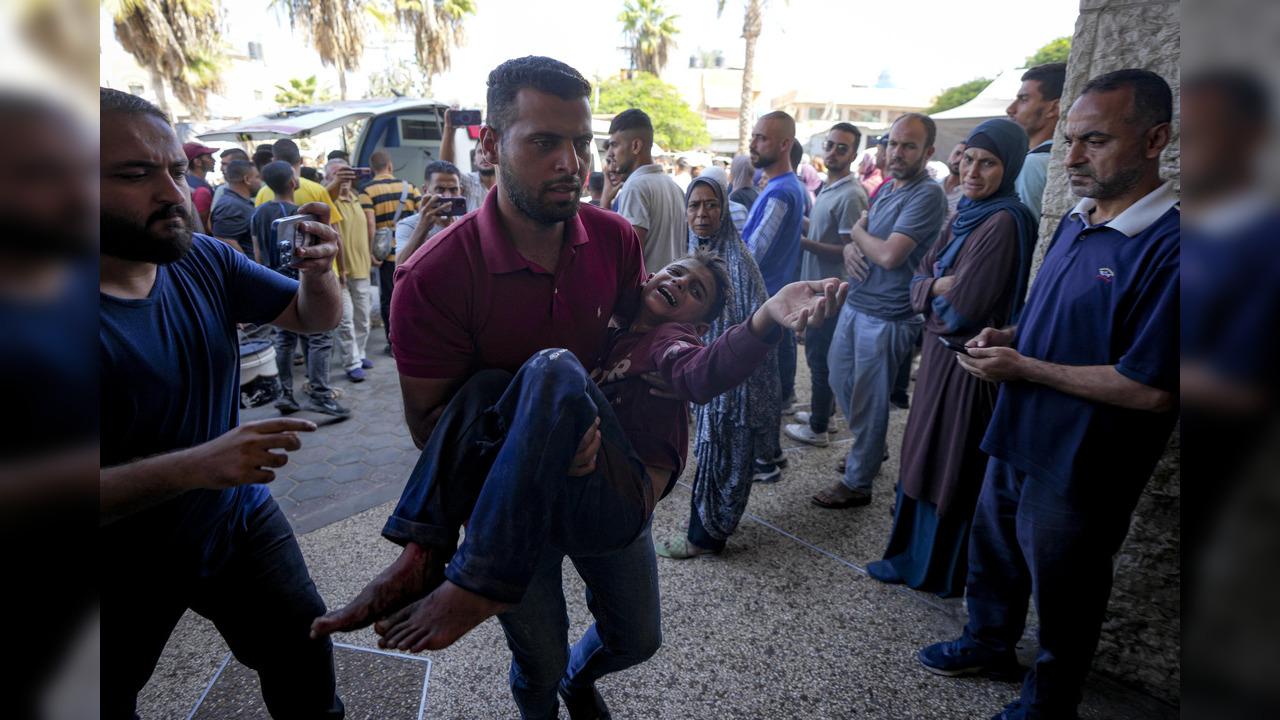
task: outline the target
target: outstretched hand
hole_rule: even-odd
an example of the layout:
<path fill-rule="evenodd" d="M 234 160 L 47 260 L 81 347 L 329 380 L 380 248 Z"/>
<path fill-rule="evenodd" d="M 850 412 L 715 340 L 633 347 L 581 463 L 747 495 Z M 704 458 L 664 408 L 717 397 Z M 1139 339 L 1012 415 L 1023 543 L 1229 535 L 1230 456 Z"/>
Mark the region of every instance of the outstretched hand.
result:
<path fill-rule="evenodd" d="M 288 451 L 295 451 L 301 448 L 301 440 L 296 433 L 314 431 L 317 425 L 306 420 L 281 417 L 245 423 L 210 441 L 194 447 L 187 451 L 191 475 L 198 487 L 217 489 L 225 489 L 241 485 L 271 482 L 275 477 L 273 469 L 286 465 Z"/>
<path fill-rule="evenodd" d="M 799 330 L 808 327 L 819 327 L 826 321 L 837 316 L 848 292 L 848 283 L 832 278 L 818 281 L 800 281 L 786 285 L 774 295 L 752 316 L 751 323 L 752 330 L 759 338 L 767 335 L 775 324 L 794 330 Z"/>

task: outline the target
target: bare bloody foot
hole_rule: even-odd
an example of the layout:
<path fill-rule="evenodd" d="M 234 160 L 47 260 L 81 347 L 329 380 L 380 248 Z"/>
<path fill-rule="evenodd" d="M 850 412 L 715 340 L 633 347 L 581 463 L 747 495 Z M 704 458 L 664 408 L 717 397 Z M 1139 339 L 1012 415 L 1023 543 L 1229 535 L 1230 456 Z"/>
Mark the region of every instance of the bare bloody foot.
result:
<path fill-rule="evenodd" d="M 326 614 L 313 621 L 311 628 L 311 638 L 318 638 L 336 632 L 346 632 L 360 629 L 426 595 L 444 581 L 443 569 L 448 559 L 440 548 L 422 546 L 410 541 L 396 560 L 362 589 L 355 599 L 341 609 Z"/>
<path fill-rule="evenodd" d="M 447 581 L 426 597 L 377 622 L 374 629 L 381 637 L 379 647 L 417 653 L 426 650 L 439 650 L 447 647 L 488 618 L 510 609 L 514 605 L 493 601 Z"/>

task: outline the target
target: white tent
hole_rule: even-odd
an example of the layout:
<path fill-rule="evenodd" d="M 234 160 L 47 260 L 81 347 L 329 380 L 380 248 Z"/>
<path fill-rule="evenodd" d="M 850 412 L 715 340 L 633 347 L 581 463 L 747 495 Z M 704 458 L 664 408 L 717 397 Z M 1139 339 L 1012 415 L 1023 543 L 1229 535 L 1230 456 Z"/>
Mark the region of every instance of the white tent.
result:
<path fill-rule="evenodd" d="M 965 140 L 974 127 L 987 119 L 1007 117 L 1006 110 L 1016 97 L 1021 84 L 1021 76 L 1025 70 L 1018 68 L 1003 71 L 984 89 L 970 101 L 962 105 L 930 116 L 936 123 L 938 132 L 935 157 L 944 160 L 956 143 Z"/>

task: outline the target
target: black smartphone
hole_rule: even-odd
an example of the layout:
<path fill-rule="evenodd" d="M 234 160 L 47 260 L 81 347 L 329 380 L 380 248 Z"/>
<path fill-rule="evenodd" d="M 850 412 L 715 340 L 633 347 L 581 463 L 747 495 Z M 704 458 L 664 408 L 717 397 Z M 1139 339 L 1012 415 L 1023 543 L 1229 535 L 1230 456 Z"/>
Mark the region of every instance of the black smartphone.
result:
<path fill-rule="evenodd" d="M 271 231 L 276 240 L 280 255 L 280 269 L 290 268 L 301 258 L 295 253 L 296 249 L 310 245 L 314 239 L 312 235 L 302 230 L 299 224 L 304 221 L 319 221 L 319 217 L 311 214 L 298 214 L 277 219 L 272 222 Z"/>
<path fill-rule="evenodd" d="M 372 179 L 374 175 L 373 169 L 366 167 L 354 167 L 351 168 L 354 172 L 357 181 L 361 182 Z"/>
<path fill-rule="evenodd" d="M 442 197 L 435 202 L 438 207 L 450 206 L 441 215 L 445 217 L 455 217 L 467 214 L 467 202 L 465 197 Z"/>
<path fill-rule="evenodd" d="M 945 337 L 939 336 L 938 339 L 941 344 L 948 349 L 954 352 L 960 353 L 965 355 L 969 355 L 968 349 L 965 345 L 955 342 Z"/>
<path fill-rule="evenodd" d="M 482 124 L 481 111 L 477 110 L 455 110 L 451 109 L 446 111 L 448 122 L 454 127 L 463 127 Z"/>

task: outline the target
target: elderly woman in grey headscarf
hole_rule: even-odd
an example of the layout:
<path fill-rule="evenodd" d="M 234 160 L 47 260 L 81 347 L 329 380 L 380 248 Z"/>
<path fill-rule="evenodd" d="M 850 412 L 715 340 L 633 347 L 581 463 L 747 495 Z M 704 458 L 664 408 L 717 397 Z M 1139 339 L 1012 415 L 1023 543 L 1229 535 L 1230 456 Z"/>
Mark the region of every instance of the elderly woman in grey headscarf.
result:
<path fill-rule="evenodd" d="M 732 221 L 737 231 L 741 236 L 749 211 L 748 207 L 729 198 L 728 204 Z M 727 171 L 719 167 L 712 167 L 704 169 L 699 177 L 706 177 L 716 180 L 721 186 L 726 196 L 729 196 L 729 183 Z"/>
<path fill-rule="evenodd" d="M 776 457 L 779 453 L 780 392 L 776 348 L 750 379 L 695 410 L 694 452 L 697 458 L 689 521 L 679 534 L 655 544 L 658 556 L 681 559 L 720 552 L 736 528 L 748 501 L 756 457 Z M 728 262 L 735 294 L 718 320 L 714 321 L 703 340 L 709 344 L 734 325 L 749 319 L 753 312 L 769 298 L 757 264 L 732 223 L 723 186 L 705 173 L 691 182 L 685 195 L 689 226 L 688 250 L 701 246 L 714 250 Z"/>

